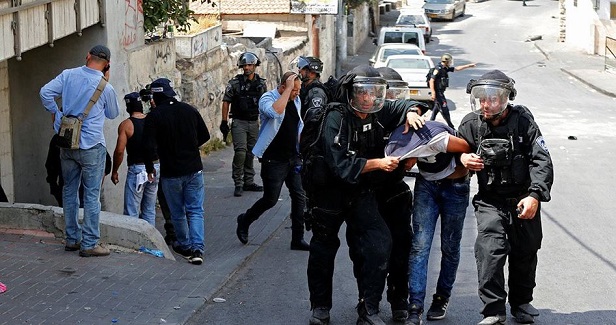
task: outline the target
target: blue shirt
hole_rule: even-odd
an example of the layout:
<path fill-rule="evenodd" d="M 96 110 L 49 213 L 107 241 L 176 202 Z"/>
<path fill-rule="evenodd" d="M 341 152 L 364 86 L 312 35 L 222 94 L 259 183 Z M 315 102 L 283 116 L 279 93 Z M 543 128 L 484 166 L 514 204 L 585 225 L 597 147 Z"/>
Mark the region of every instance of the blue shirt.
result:
<path fill-rule="evenodd" d="M 56 133 L 59 131 L 61 116 L 66 115 L 80 116 L 84 111 L 89 101 L 103 76 L 103 72 L 84 66 L 76 68 L 67 69 L 40 89 L 40 96 L 45 109 L 50 112 L 56 114 L 56 118 L 54 122 L 54 129 Z M 105 117 L 112 119 L 119 115 L 119 106 L 116 93 L 112 86 L 108 83 L 101 94 L 101 96 L 91 109 L 87 117 L 83 122 L 80 141 L 80 149 L 88 149 L 93 147 L 99 143 L 105 145 L 105 141 L 103 130 Z M 58 97 L 62 97 L 62 111 L 60 111 L 55 101 Z"/>
<path fill-rule="evenodd" d="M 256 157 L 261 158 L 269 145 L 270 145 L 279 130 L 285 115 L 285 110 L 280 115 L 274 110 L 273 105 L 281 96 L 277 89 L 274 89 L 263 94 L 259 101 L 259 106 L 260 120 L 261 124 L 257 141 L 252 151 Z M 298 128 L 298 140 L 304 124 L 301 118 L 301 101 L 298 96 L 293 100 L 298 113 L 300 116 Z M 296 145 L 297 152 L 299 152 L 299 142 Z"/>

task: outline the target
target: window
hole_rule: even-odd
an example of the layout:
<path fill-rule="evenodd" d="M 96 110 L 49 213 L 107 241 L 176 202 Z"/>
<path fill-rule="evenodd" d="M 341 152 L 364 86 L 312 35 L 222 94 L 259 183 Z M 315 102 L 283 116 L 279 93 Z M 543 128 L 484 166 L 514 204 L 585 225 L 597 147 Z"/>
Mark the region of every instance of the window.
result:
<path fill-rule="evenodd" d="M 616 2 L 611 2 L 610 5 L 610 19 L 612 20 L 616 20 Z"/>

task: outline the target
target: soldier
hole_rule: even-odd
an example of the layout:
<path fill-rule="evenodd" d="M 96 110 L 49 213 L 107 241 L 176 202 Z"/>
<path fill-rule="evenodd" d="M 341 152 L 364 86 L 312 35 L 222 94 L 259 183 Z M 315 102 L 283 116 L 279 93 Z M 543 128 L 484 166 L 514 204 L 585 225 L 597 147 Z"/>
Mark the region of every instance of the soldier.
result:
<path fill-rule="evenodd" d="M 309 57 L 299 56 L 295 61 L 298 71 L 298 73 L 302 81 L 302 87 L 299 95 L 302 105 L 301 112 L 301 116 L 304 117 L 308 109 L 323 107 L 331 100 L 328 96 L 327 90 L 320 80 L 320 75 L 323 70 L 323 62 L 319 59 L 315 57 Z"/>
<path fill-rule="evenodd" d="M 445 91 L 449 84 L 449 80 L 448 73 L 451 72 L 458 71 L 477 66 L 473 63 L 455 67 L 453 65 L 453 58 L 450 53 L 446 53 L 441 56 L 441 62 L 434 69 L 429 81 L 429 84 L 431 92 L 431 98 L 434 102 L 434 106 L 432 110 L 432 114 L 430 120 L 435 120 L 437 114 L 440 111 L 449 127 L 455 129 L 450 117 L 447 101 L 445 95 Z"/>
<path fill-rule="evenodd" d="M 261 62 L 255 54 L 250 52 L 246 52 L 239 56 L 237 65 L 244 73 L 237 75 L 229 81 L 224 94 L 222 106 L 222 119 L 220 130 L 225 140 L 230 130 L 232 135 L 235 154 L 232 163 L 232 177 L 235 185 L 234 196 L 239 197 L 246 191 L 262 192 L 264 188 L 254 182 L 254 157 L 252 150 L 257 140 L 259 129 L 258 118 L 259 114 L 258 103 L 260 98 L 267 90 L 266 81 L 254 72 Z M 229 130 L 228 121 L 229 116 L 234 120 Z"/>
<path fill-rule="evenodd" d="M 550 190 L 553 183 L 553 167 L 550 155 L 540 130 L 529 110 L 525 106 L 508 104 L 516 95 L 514 81 L 499 70 L 493 70 L 483 75 L 477 80 L 471 80 L 466 88 L 471 97 L 471 108 L 473 112 L 466 115 L 459 126 L 459 135 L 468 142 L 473 153 L 461 155 L 461 161 L 464 166 L 477 174 L 479 189 L 473 200 L 478 230 L 475 246 L 475 255 L 478 269 L 479 295 L 484 304 L 481 313 L 485 316 L 479 325 L 505 324 L 507 295 L 503 268 L 508 259 L 509 277 L 508 282 L 510 311 L 517 323 L 533 323 L 538 311 L 530 304 L 533 299 L 537 261 L 537 253 L 541 245 L 542 235 L 540 209 L 540 201 L 546 202 L 551 199 Z"/>

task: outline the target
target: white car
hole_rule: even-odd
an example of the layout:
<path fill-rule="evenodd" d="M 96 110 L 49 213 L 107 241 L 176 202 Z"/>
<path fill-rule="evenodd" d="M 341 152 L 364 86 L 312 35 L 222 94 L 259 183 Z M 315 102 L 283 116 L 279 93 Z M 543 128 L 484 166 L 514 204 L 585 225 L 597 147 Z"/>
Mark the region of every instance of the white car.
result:
<path fill-rule="evenodd" d="M 423 54 L 425 54 L 426 50 L 424 34 L 424 30 L 419 28 L 413 27 L 381 27 L 379 33 L 378 38 L 373 39 L 373 43 L 378 46 L 383 44 L 392 43 L 415 44 L 422 50 Z"/>
<path fill-rule="evenodd" d="M 395 25 L 398 26 L 404 26 L 420 28 L 424 30 L 424 35 L 425 43 L 429 43 L 431 38 L 432 32 L 430 21 L 423 9 L 415 10 L 407 10 L 403 8 L 400 12 Z"/>
<path fill-rule="evenodd" d="M 388 57 L 392 55 L 423 55 L 423 53 L 419 47 L 415 45 L 411 44 L 385 44 L 378 46 L 371 59 L 369 61 L 372 66 L 376 68 L 385 66 L 385 62 Z"/>
<path fill-rule="evenodd" d="M 426 81 L 426 77 L 430 70 L 430 69 L 435 67 L 430 57 L 422 55 L 393 55 L 388 57 L 384 65 L 397 71 L 408 84 L 411 99 L 424 102 L 431 102 L 431 92 Z"/>

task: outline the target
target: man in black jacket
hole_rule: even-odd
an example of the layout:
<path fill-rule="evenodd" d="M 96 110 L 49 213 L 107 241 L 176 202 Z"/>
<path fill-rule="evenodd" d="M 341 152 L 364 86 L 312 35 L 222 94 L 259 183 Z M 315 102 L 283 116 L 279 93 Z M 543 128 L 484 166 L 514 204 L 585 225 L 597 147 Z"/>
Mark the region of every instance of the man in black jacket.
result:
<path fill-rule="evenodd" d="M 171 214 L 177 240 L 172 247 L 177 253 L 189 259 L 190 263 L 199 265 L 203 262 L 204 238 L 204 183 L 202 171 L 203 167 L 201 160 L 199 147 L 210 139 L 210 134 L 200 113 L 193 107 L 185 103 L 180 102 L 175 99 L 176 94 L 168 79 L 160 78 L 151 83 L 151 89 L 156 106 L 146 117 L 144 132 L 145 164 L 149 179 L 154 180 L 154 161 L 158 155 L 160 162 L 160 179 Z"/>
<path fill-rule="evenodd" d="M 550 155 L 540 130 L 529 110 L 525 106 L 508 104 L 516 96 L 514 81 L 499 70 L 493 70 L 483 75 L 477 80 L 471 80 L 466 88 L 471 97 L 471 107 L 473 112 L 466 115 L 459 128 L 459 136 L 466 140 L 474 153 L 462 154 L 461 161 L 464 166 L 477 174 L 479 189 L 473 200 L 477 222 L 478 233 L 475 246 L 479 283 L 479 294 L 484 306 L 481 313 L 485 316 L 479 325 L 505 324 L 507 295 L 503 267 L 508 259 L 509 275 L 508 283 L 510 311 L 518 323 L 533 323 L 538 311 L 530 304 L 533 299 L 537 261 L 537 253 L 541 246 L 542 234 L 540 212 L 540 203 L 551 200 L 550 191 L 553 181 L 553 167 Z"/>

